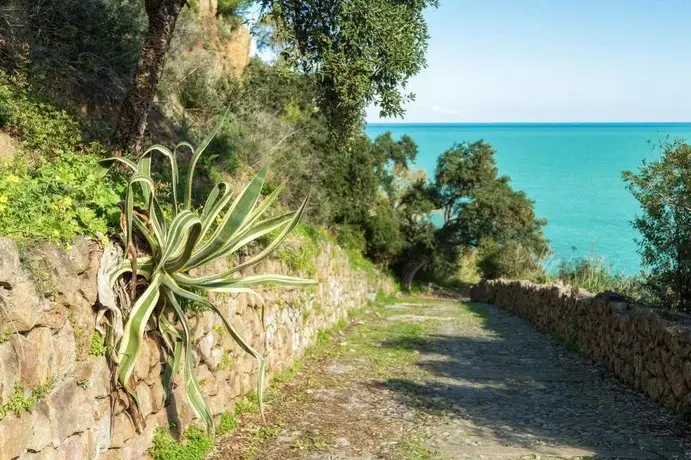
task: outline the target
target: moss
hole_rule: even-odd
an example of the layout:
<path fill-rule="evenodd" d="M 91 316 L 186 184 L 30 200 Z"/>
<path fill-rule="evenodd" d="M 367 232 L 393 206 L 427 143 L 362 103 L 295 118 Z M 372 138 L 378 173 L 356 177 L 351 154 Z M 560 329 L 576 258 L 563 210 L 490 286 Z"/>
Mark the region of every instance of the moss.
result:
<path fill-rule="evenodd" d="M 182 441 L 176 441 L 170 434 L 169 430 L 158 428 L 153 439 L 153 445 L 148 452 L 155 460 L 202 460 L 213 447 L 213 443 L 210 437 L 197 427 L 191 427 L 185 432 Z"/>
<path fill-rule="evenodd" d="M 0 404 L 0 420 L 10 413 L 13 413 L 18 415 L 24 412 L 31 411 L 39 401 L 43 399 L 52 385 L 52 381 L 47 383 L 40 385 L 33 389 L 28 397 L 25 394 L 25 390 L 22 384 L 20 383 L 15 384 L 14 391 L 7 402 Z"/>
<path fill-rule="evenodd" d="M 104 356 L 108 350 L 108 347 L 104 344 L 104 340 L 102 336 L 99 332 L 95 330 L 92 335 L 91 344 L 89 354 L 93 356 Z"/>

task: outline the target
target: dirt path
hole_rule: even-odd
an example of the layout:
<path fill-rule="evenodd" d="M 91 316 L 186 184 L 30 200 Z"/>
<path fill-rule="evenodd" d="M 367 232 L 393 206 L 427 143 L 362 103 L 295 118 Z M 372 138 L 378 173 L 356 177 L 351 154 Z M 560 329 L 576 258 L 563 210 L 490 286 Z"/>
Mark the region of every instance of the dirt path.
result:
<path fill-rule="evenodd" d="M 691 459 L 691 441 L 679 421 L 575 355 L 570 354 L 518 318 L 492 306 L 415 298 L 365 313 L 360 322 L 356 321 L 311 352 L 297 371 L 285 375 L 273 387 L 265 427 L 254 413 L 244 415 L 237 431 L 219 440 L 211 459 L 402 459 L 406 460 L 443 459 L 550 459 L 554 458 Z"/>

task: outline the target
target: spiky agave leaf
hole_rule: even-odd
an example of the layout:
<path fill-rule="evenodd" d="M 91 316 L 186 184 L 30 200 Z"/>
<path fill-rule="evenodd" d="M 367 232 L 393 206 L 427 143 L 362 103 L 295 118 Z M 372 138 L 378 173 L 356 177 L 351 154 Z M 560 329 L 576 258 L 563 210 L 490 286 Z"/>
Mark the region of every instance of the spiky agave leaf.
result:
<path fill-rule="evenodd" d="M 272 217 L 263 217 L 282 191 L 280 186 L 261 201 L 260 197 L 267 171 L 265 166 L 237 197 L 233 197 L 230 183 L 220 183 L 213 188 L 199 214 L 193 211 L 191 204 L 192 186 L 196 164 L 219 127 L 196 149 L 189 143 L 178 144 L 173 151 L 158 145 L 150 147 L 136 162 L 125 158 L 115 158 L 108 161 L 119 161 L 132 171 L 126 191 L 124 211 L 127 248 L 123 262 L 114 265 L 107 273 L 108 282 L 112 285 L 125 274 L 131 273 L 148 282 L 146 289 L 135 301 L 124 326 L 114 359 L 119 366 L 117 375 L 121 385 L 133 396 L 130 380 L 147 326 L 154 328 L 168 351 L 170 358 L 163 377 L 168 391 L 175 374 L 183 370 L 186 393 L 193 409 L 206 424 L 209 432 L 213 434 L 213 421 L 193 372 L 191 334 L 180 298 L 198 304 L 217 313 L 230 335 L 241 348 L 257 360 L 259 368 L 257 391 L 262 417 L 264 412 L 263 397 L 265 378 L 265 364 L 262 355 L 249 345 L 240 331 L 236 330 L 218 307 L 196 292 L 243 293 L 253 295 L 263 301 L 254 288 L 261 285 L 299 287 L 315 284 L 314 280 L 278 275 L 260 275 L 237 279 L 235 273 L 264 259 L 287 237 L 302 216 L 307 200 L 295 211 Z M 209 276 L 196 277 L 189 274 L 191 269 L 236 252 L 257 239 L 275 232 L 279 232 L 262 251 L 223 273 Z M 154 152 L 162 154 L 170 162 L 172 194 L 172 221 L 168 223 L 157 196 L 155 183 L 151 176 L 151 163 Z M 178 203 L 178 178 L 177 151 L 186 147 L 192 152 L 183 203 Z M 148 246 L 147 255 L 132 254 L 129 249 L 133 243 L 135 230 Z M 145 213 L 135 212 L 134 202 L 137 196 L 142 197 Z"/>

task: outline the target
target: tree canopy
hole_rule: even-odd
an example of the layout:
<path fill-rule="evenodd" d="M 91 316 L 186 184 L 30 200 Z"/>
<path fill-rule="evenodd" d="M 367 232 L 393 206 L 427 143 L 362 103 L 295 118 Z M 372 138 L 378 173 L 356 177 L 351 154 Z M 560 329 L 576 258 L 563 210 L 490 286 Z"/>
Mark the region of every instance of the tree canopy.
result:
<path fill-rule="evenodd" d="M 267 22 L 275 27 L 278 41 L 283 46 L 282 57 L 305 72 L 314 74 L 319 85 L 320 106 L 335 129 L 342 134 L 350 135 L 361 125 L 365 107 L 375 103 L 382 116 L 402 116 L 404 103 L 415 96 L 404 91 L 408 80 L 425 66 L 428 32 L 423 13 L 425 8 L 438 5 L 436 0 L 260 0 Z"/>
<path fill-rule="evenodd" d="M 691 311 L 691 199 L 691 146 L 685 143 L 675 142 L 664 146 L 660 160 L 649 162 L 644 161 L 638 172 L 624 171 L 623 176 L 629 190 L 640 203 L 643 213 L 634 219 L 633 226 L 642 234 L 639 243 L 643 265 L 649 272 L 647 278 L 647 286 L 656 298 L 654 300 L 661 305 L 687 311 Z"/>

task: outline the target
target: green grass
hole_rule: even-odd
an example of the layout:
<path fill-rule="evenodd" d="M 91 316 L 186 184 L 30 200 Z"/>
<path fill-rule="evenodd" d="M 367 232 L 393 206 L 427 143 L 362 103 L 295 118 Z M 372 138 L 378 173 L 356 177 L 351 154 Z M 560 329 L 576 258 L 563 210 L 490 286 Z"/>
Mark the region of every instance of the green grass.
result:
<path fill-rule="evenodd" d="M 415 437 L 408 437 L 410 438 L 405 438 L 395 446 L 394 451 L 396 458 L 403 460 L 429 460 L 433 457 L 434 453 L 423 446 L 421 438 Z"/>
<path fill-rule="evenodd" d="M 303 366 L 304 362 L 300 359 L 295 359 L 291 365 L 272 378 L 272 382 L 277 383 L 284 383 L 292 379 Z"/>
<path fill-rule="evenodd" d="M 276 426 L 264 426 L 250 435 L 249 442 L 249 446 L 242 456 L 243 460 L 252 460 L 260 450 L 262 445 L 268 440 L 277 437 L 280 428 Z"/>
<path fill-rule="evenodd" d="M 171 435 L 168 429 L 162 428 L 157 429 L 153 439 L 153 444 L 148 453 L 156 460 L 202 460 L 213 447 L 213 441 L 200 429 L 196 427 L 191 427 L 184 432 L 183 441 L 176 441 Z"/>
<path fill-rule="evenodd" d="M 236 417 L 233 413 L 225 412 L 220 416 L 220 420 L 216 429 L 216 433 L 220 435 L 226 434 L 234 430 L 238 426 L 238 422 Z"/>
<path fill-rule="evenodd" d="M 294 450 L 299 451 L 305 454 L 329 450 L 328 449 L 331 443 L 329 439 L 311 432 L 307 432 L 294 441 L 291 447 Z"/>
<path fill-rule="evenodd" d="M 561 262 L 557 269 L 557 273 L 550 280 L 558 281 L 576 288 L 584 289 L 595 294 L 607 291 L 615 291 L 637 300 L 645 300 L 646 295 L 642 279 L 613 272 L 612 268 L 601 258 L 592 257 Z"/>
<path fill-rule="evenodd" d="M 250 391 L 245 397 L 240 399 L 236 401 L 235 412 L 235 416 L 239 417 L 244 414 L 249 413 L 255 412 L 259 410 L 259 405 L 257 395 L 255 391 Z"/>

